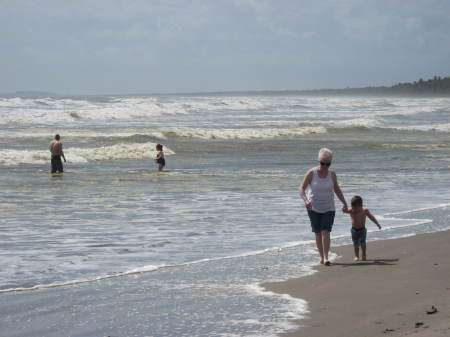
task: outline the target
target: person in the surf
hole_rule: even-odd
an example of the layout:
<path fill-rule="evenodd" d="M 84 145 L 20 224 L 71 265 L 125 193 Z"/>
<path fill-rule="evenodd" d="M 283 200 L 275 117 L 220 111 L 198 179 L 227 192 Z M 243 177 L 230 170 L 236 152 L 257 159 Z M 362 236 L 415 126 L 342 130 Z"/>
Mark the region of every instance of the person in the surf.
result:
<path fill-rule="evenodd" d="M 155 159 L 155 161 L 158 165 L 158 171 L 163 171 L 164 168 L 166 164 L 163 149 L 163 145 L 159 144 L 157 144 L 156 147 L 156 151 L 157 151 Z"/>
<path fill-rule="evenodd" d="M 66 163 L 66 159 L 63 151 L 63 147 L 61 142 L 60 139 L 60 135 L 56 134 L 49 146 L 49 149 L 51 153 L 51 173 L 62 173 L 63 171 L 63 165 L 61 160 L 61 156 L 64 160 Z"/>

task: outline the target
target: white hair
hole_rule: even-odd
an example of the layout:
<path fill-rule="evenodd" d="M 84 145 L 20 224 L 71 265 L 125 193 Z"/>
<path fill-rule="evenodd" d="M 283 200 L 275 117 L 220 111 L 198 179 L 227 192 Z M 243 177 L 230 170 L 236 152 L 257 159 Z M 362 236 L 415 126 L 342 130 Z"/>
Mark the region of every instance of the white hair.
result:
<path fill-rule="evenodd" d="M 319 151 L 318 155 L 318 159 L 319 161 L 323 159 L 323 160 L 327 160 L 331 162 L 333 157 L 333 153 L 330 149 L 326 148 L 321 148 Z"/>

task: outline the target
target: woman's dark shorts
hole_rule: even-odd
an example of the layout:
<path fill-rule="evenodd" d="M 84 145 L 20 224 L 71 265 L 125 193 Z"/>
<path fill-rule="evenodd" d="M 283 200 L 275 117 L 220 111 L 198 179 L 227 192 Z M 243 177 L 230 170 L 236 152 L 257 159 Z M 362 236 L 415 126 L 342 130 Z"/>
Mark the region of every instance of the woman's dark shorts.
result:
<path fill-rule="evenodd" d="M 331 232 L 334 221 L 335 215 L 335 211 L 329 211 L 325 213 L 319 213 L 312 210 L 308 210 L 308 214 L 310 219 L 312 230 L 312 232 L 317 233 L 318 233 L 324 230 Z"/>

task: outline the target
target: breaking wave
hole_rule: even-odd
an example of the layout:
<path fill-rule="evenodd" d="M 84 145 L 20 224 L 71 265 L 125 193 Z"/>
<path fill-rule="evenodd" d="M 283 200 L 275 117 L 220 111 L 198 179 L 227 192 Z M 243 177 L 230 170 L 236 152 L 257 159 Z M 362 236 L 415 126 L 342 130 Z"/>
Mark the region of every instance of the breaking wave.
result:
<path fill-rule="evenodd" d="M 442 124 L 431 124 L 419 125 L 401 126 L 393 127 L 398 130 L 409 131 L 421 131 L 426 132 L 430 131 L 445 132 L 450 132 L 450 123 L 446 123 Z"/>
<path fill-rule="evenodd" d="M 68 98 L 44 98 L 36 99 L 16 97 L 12 98 L 0 98 L 0 124 L 9 124 L 13 123 L 25 125 L 32 124 L 49 125 L 61 123 L 74 123 L 98 121 L 125 120 L 130 120 L 138 118 L 148 118 L 164 116 L 203 113 L 222 113 L 226 111 L 253 111 L 263 109 L 266 103 L 259 99 L 248 97 L 227 97 L 219 98 L 209 97 L 205 98 L 191 97 L 129 97 L 125 98 L 103 97 L 82 99 Z"/>
<path fill-rule="evenodd" d="M 279 128 L 253 129 L 249 128 L 243 129 L 215 129 L 211 130 L 201 129 L 185 129 L 187 130 L 180 129 L 161 132 L 167 137 L 182 137 L 186 138 L 209 139 L 231 140 L 234 139 L 244 140 L 259 139 L 269 139 L 287 137 L 294 137 L 318 134 L 323 134 L 327 132 L 326 128 L 318 126 L 320 127 L 310 127 L 286 129 Z"/>
<path fill-rule="evenodd" d="M 64 152 L 68 161 L 74 163 L 84 163 L 92 161 L 108 160 L 141 159 L 153 159 L 156 153 L 155 150 L 156 143 L 147 142 L 149 143 L 120 143 L 109 146 L 105 146 L 94 148 L 66 148 Z M 37 165 L 48 164 L 50 157 L 49 151 L 41 150 L 19 150 L 5 149 L 0 151 L 0 165 L 11 166 L 22 164 L 32 164 Z M 165 146 L 164 151 L 165 155 L 171 155 L 175 152 Z"/>

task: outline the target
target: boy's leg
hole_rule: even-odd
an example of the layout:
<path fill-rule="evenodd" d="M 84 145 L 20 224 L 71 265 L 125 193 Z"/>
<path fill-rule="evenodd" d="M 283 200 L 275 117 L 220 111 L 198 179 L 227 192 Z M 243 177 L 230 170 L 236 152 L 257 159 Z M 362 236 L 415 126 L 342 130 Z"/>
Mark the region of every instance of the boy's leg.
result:
<path fill-rule="evenodd" d="M 362 258 L 363 261 L 366 261 L 366 240 L 367 230 L 368 229 L 364 228 L 363 233 L 361 240 Z"/>
<path fill-rule="evenodd" d="M 357 261 L 359 261 L 359 247 L 356 245 L 354 245 L 354 250 L 355 256 L 354 260 Z"/>
<path fill-rule="evenodd" d="M 362 255 L 362 261 L 366 261 L 366 245 L 365 243 L 361 245 Z"/>
<path fill-rule="evenodd" d="M 359 245 L 358 232 L 352 228 L 351 231 L 352 238 L 354 249 L 355 256 L 354 260 L 357 261 L 359 260 Z"/>

